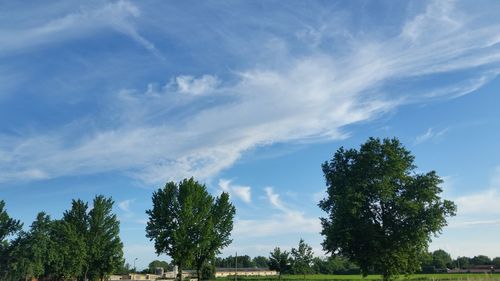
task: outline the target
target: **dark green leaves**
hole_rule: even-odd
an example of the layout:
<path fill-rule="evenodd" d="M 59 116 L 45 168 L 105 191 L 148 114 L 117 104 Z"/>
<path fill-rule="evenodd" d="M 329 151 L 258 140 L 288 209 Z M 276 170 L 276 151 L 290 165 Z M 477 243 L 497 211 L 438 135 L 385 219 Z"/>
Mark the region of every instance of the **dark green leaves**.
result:
<path fill-rule="evenodd" d="M 214 199 L 207 191 L 205 186 L 192 179 L 184 179 L 178 184 L 171 182 L 167 183 L 165 187 L 154 192 L 152 197 L 153 209 L 145 211 L 150 216 L 146 229 L 146 236 L 154 241 L 155 249 L 157 254 L 165 253 L 171 257 L 181 271 L 183 266 L 192 265 L 196 267 L 199 274 L 203 265 L 224 247 L 230 243 L 230 233 L 233 227 L 233 219 L 235 212 L 234 206 L 230 203 L 228 194 L 224 193 Z"/>
<path fill-rule="evenodd" d="M 358 150 L 353 149 L 347 150 L 340 148 L 329 162 L 325 162 L 322 166 L 328 188 L 327 192 L 328 196 L 318 204 L 329 216 L 321 219 L 323 229 L 321 233 L 326 237 L 322 245 L 326 251 L 335 254 L 340 254 L 356 262 L 365 275 L 372 269 L 379 271 L 387 278 L 394 275 L 413 272 L 419 268 L 419 258 L 426 250 L 431 236 L 439 233 L 446 224 L 446 217 L 456 214 L 453 202 L 441 199 L 439 195 L 442 191 L 439 185 L 443 182 L 434 171 L 424 174 L 415 173 L 414 157 L 401 144 L 397 139 L 386 139 L 382 140 L 371 138 Z"/>

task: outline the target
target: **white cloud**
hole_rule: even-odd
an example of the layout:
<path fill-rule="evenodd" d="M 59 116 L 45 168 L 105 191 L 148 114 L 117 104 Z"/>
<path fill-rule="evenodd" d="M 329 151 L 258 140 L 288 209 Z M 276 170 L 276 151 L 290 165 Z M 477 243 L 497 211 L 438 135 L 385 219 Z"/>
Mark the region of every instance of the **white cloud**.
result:
<path fill-rule="evenodd" d="M 413 42 L 418 42 L 424 39 L 430 40 L 430 39 L 435 38 L 436 33 L 442 36 L 443 35 L 452 33 L 458 31 L 462 27 L 462 23 L 456 19 L 455 19 L 453 15 L 460 12 L 455 9 L 453 1 L 445 0 L 440 1 L 431 1 L 427 7 L 425 13 L 418 15 L 412 20 L 406 23 L 402 31 L 401 36 L 410 40 Z M 429 30 L 433 30 L 435 32 L 429 32 Z M 428 36 L 432 38 L 424 38 Z"/>
<path fill-rule="evenodd" d="M 275 193 L 272 187 L 266 187 L 264 190 L 266 194 L 266 198 L 273 208 L 279 210 L 279 213 L 269 215 L 266 219 L 238 219 L 235 221 L 234 234 L 236 236 L 251 237 L 257 237 L 276 236 L 286 234 L 297 233 L 301 234 L 318 233 L 321 231 L 321 226 L 318 218 L 314 218 L 306 217 L 304 213 L 287 207 L 281 200 L 279 194 Z"/>
<path fill-rule="evenodd" d="M 215 90 L 219 83 L 219 81 L 216 77 L 209 75 L 204 75 L 199 78 L 196 78 L 192 76 L 185 75 L 183 76 L 179 76 L 175 78 L 175 83 L 172 82 L 172 86 L 176 87 L 178 92 L 180 93 L 196 95 L 206 94 Z"/>
<path fill-rule="evenodd" d="M 497 220 L 488 220 L 487 218 L 500 215 L 500 198 L 500 167 L 496 167 L 491 178 L 489 187 L 485 189 L 476 191 L 476 192 L 458 197 L 452 200 L 457 204 L 457 217 L 472 217 L 477 218 L 472 221 L 481 222 L 493 222 Z M 460 224 L 465 222 L 463 221 L 458 223 Z"/>
<path fill-rule="evenodd" d="M 273 187 L 266 187 L 264 189 L 266 193 L 267 198 L 273 207 L 282 211 L 288 211 L 288 209 L 286 209 L 282 202 L 281 202 L 279 194 L 275 193 L 273 189 Z"/>
<path fill-rule="evenodd" d="M 123 211 L 127 213 L 130 213 L 130 205 L 136 200 L 132 199 L 129 199 L 121 201 L 118 203 L 118 207 Z"/>
<path fill-rule="evenodd" d="M 424 133 L 416 137 L 414 144 L 420 144 L 424 142 L 428 141 L 432 139 L 438 139 L 442 137 L 443 135 L 447 133 L 449 129 L 447 128 L 437 131 L 437 132 L 432 129 L 434 128 L 428 128 L 428 130 Z"/>
<path fill-rule="evenodd" d="M 139 34 L 130 19 L 139 17 L 141 13 L 137 7 L 128 1 L 121 0 L 114 2 L 107 2 L 103 5 L 97 7 L 81 5 L 77 11 L 72 11 L 63 16 L 53 19 L 48 19 L 43 22 L 33 26 L 21 28 L 14 26 L 7 30 L 0 30 L 0 55 L 10 52 L 16 51 L 41 45 L 46 45 L 68 40 L 79 38 L 84 38 L 100 30 L 108 29 L 125 34 L 134 40 L 148 50 L 161 57 L 153 44 L 145 38 Z"/>
<path fill-rule="evenodd" d="M 228 193 L 232 196 L 238 198 L 246 203 L 251 203 L 251 187 L 249 186 L 234 185 L 231 180 L 221 179 L 220 179 L 218 184 L 221 191 L 227 192 Z"/>
<path fill-rule="evenodd" d="M 321 225 L 318 218 L 309 218 L 298 212 L 283 214 L 272 216 L 268 219 L 264 219 L 260 220 L 256 219 L 240 220 L 236 220 L 234 228 L 233 235 L 247 237 L 260 237 L 277 236 L 294 233 L 299 234 L 318 234 L 321 230 Z"/>
<path fill-rule="evenodd" d="M 457 205 L 458 210 L 458 214 L 463 215 L 469 215 L 473 214 L 478 215 L 482 214 L 485 215 L 500 214 L 500 204 L 497 203 L 500 202 L 500 196 L 499 187 L 477 192 L 473 194 L 462 196 L 455 199 L 454 201 Z"/>
<path fill-rule="evenodd" d="M 500 225 L 500 220 L 471 220 L 469 221 L 454 221 L 450 223 L 449 227 L 455 227 L 453 228 L 464 227 L 472 227 L 482 225 Z"/>
<path fill-rule="evenodd" d="M 253 67 L 236 72 L 233 78 L 221 81 L 213 75 L 191 76 L 178 76 L 160 90 L 155 90 L 151 83 L 145 93 L 131 89 L 120 91 L 106 109 L 93 120 L 93 124 L 107 124 L 101 127 L 86 126 L 85 122 L 73 122 L 83 127 L 74 128 L 73 124 L 39 134 L 31 133 L 14 137 L 0 137 L 0 181 L 22 180 L 17 171 L 28 171 L 43 168 L 44 178 L 118 171 L 139 179 L 149 185 L 193 176 L 202 180 L 211 178 L 232 165 L 247 151 L 275 143 L 308 142 L 341 139 L 347 137 L 346 126 L 372 120 L 404 104 L 427 101 L 431 99 L 454 97 L 473 91 L 498 75 L 498 65 L 500 61 L 499 24 L 469 25 L 469 19 L 447 2 L 436 1 L 422 14 L 410 19 L 397 36 L 381 40 L 353 37 L 348 49 L 340 55 L 318 50 L 298 57 L 282 49 L 280 63 L 252 62 Z M 111 26 L 141 41 L 129 19 L 139 16 L 139 10 L 129 3 L 123 1 L 109 4 L 103 8 L 81 12 L 47 24 L 38 29 L 20 34 L 20 38 L 8 43 L 9 48 L 15 48 L 15 44 L 34 44 L 47 38 L 68 38 L 77 33 L 74 28 L 84 31 L 100 26 Z M 474 70 L 460 83 L 449 82 L 417 93 L 412 87 L 395 95 L 388 90 L 393 81 L 412 81 L 443 73 L 459 72 L 463 70 Z M 246 199 L 247 189 L 240 189 L 234 195 Z M 436 133 L 431 130 L 421 137 L 421 142 Z M 85 132 L 82 137 L 75 137 L 74 131 Z M 427 25 L 427 19 L 432 19 L 433 25 Z M 13 38 L 13 34 L 2 39 Z"/>

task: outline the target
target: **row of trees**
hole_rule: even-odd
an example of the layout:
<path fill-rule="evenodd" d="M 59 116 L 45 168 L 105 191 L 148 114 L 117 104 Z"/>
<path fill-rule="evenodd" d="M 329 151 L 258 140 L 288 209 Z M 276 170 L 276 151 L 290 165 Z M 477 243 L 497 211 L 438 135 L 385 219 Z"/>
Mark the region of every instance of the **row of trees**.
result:
<path fill-rule="evenodd" d="M 237 257 L 231 256 L 223 258 L 218 256 L 215 260 L 215 266 L 225 268 L 233 268 L 237 260 L 237 268 L 270 268 L 278 271 L 283 274 L 301 274 L 305 273 L 316 274 L 360 274 L 360 268 L 346 258 L 341 256 L 302 258 L 300 259 L 311 261 L 304 264 L 297 263 L 294 256 L 290 253 L 301 253 L 295 248 L 291 252 L 283 251 L 278 247 L 270 253 L 270 257 L 259 256 L 252 258 L 247 255 L 242 255 Z M 452 259 L 449 253 L 441 249 L 424 254 L 420 260 L 420 270 L 416 271 L 423 273 L 431 273 L 444 272 L 448 269 L 459 268 L 464 269 L 468 269 L 475 266 L 490 265 L 496 268 L 500 268 L 500 257 L 496 257 L 492 259 L 484 255 L 480 255 L 472 257 L 459 257 L 456 259 Z M 302 246 L 303 250 L 309 246 L 301 241 L 306 246 Z M 306 265 L 299 268 L 298 265 Z M 370 273 L 378 273 L 374 271 Z"/>
<path fill-rule="evenodd" d="M 440 249 L 428 254 L 424 255 L 421 262 L 422 264 L 422 271 L 426 273 L 443 272 L 447 269 L 457 268 L 464 269 L 469 269 L 475 266 L 479 266 L 488 265 L 492 266 L 496 268 L 500 268 L 500 257 L 496 257 L 492 259 L 484 255 L 480 255 L 472 257 L 467 257 L 463 256 L 456 259 L 452 259 L 449 253 L 445 251 Z"/>
<path fill-rule="evenodd" d="M 247 255 L 239 255 L 236 257 L 231 255 L 225 258 L 217 257 L 214 261 L 215 267 L 220 268 L 233 268 L 236 266 L 239 268 L 267 268 L 269 260 L 267 257 L 261 256 L 257 256 L 253 258 Z"/>
<path fill-rule="evenodd" d="M 22 223 L 10 217 L 5 208 L 5 203 L 0 200 L 0 280 L 8 281 L 27 280 L 34 278 L 45 280 L 103 280 L 108 275 L 123 268 L 123 245 L 119 236 L 119 222 L 116 215 L 112 213 L 113 199 L 102 196 L 96 196 L 91 209 L 85 201 L 73 199 L 71 209 L 64 212 L 62 219 L 54 220 L 46 213 L 40 212 L 27 231 L 22 230 Z"/>

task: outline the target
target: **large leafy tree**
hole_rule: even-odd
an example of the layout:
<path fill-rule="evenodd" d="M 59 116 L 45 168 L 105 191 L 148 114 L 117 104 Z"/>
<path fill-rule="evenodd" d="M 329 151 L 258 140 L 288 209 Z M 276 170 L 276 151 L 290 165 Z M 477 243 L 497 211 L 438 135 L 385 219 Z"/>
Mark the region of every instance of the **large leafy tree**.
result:
<path fill-rule="evenodd" d="M 208 193 L 205 186 L 190 178 L 182 181 L 178 184 L 174 182 L 168 182 L 165 186 L 152 194 L 153 208 L 145 212 L 150 216 L 146 229 L 146 236 L 154 241 L 155 249 L 157 254 L 165 253 L 170 256 L 179 269 L 179 276 L 182 280 L 182 270 L 185 266 L 192 265 L 197 267 L 198 277 L 203 264 L 223 247 L 230 243 L 229 235 L 232 228 L 232 222 L 235 210 L 229 202 L 227 193 L 223 193 L 219 198 L 215 199 Z"/>
<path fill-rule="evenodd" d="M 322 166 L 328 189 L 326 198 L 318 204 L 329 216 L 321 219 L 322 233 L 325 237 L 322 247 L 328 252 L 345 256 L 358 264 L 365 276 L 371 268 L 381 272 L 386 280 L 395 275 L 414 272 L 419 269 L 419 257 L 426 252 L 432 235 L 438 234 L 447 223 L 446 217 L 455 215 L 456 206 L 453 202 L 441 199 L 440 194 L 442 190 L 439 186 L 442 182 L 441 178 L 433 171 L 426 173 L 417 173 L 413 155 L 396 139 L 379 139 L 371 138 L 357 150 L 340 148 L 329 162 L 325 162 Z"/>
<path fill-rule="evenodd" d="M 92 210 L 90 210 L 88 220 L 88 235 L 87 240 L 88 250 L 88 266 L 89 270 L 88 275 L 93 280 L 98 278 L 102 281 L 108 275 L 120 268 L 123 261 L 123 245 L 119 235 L 120 225 L 116 215 L 112 211 L 114 201 L 110 198 L 100 195 L 95 197 Z"/>
<path fill-rule="evenodd" d="M 290 253 L 286 251 L 281 251 L 280 247 L 275 247 L 273 251 L 270 254 L 268 263 L 269 269 L 278 271 L 279 273 L 279 278 L 281 281 L 281 277 L 283 273 L 287 273 L 291 271 L 291 260 Z"/>
<path fill-rule="evenodd" d="M 292 269 L 295 274 L 303 274 L 305 280 L 305 275 L 312 272 L 312 268 L 311 267 L 313 258 L 313 254 L 312 247 L 305 243 L 303 239 L 300 239 L 299 243 L 298 248 L 292 248 L 291 252 L 292 260 Z"/>

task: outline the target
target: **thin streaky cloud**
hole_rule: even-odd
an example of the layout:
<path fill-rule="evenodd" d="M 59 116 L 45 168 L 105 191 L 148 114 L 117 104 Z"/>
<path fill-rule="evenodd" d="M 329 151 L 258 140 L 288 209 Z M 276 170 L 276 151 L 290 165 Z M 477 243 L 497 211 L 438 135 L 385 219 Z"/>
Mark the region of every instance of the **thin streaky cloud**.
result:
<path fill-rule="evenodd" d="M 35 171 L 47 178 L 107 172 L 120 172 L 149 185 L 194 176 L 201 179 L 211 179 L 222 171 L 231 167 L 248 151 L 276 143 L 295 143 L 345 139 L 349 134 L 347 126 L 376 119 L 406 104 L 426 102 L 439 98 L 452 98 L 471 93 L 496 77 L 500 60 L 499 23 L 470 24 L 470 18 L 451 2 L 435 1 L 421 14 L 407 20 L 397 35 L 387 39 L 353 37 L 349 50 L 343 50 L 342 56 L 318 49 L 296 56 L 291 52 L 286 38 L 280 38 L 282 48 L 272 49 L 272 55 L 278 54 L 285 59 L 277 64 L 266 60 L 253 63 L 251 67 L 234 72 L 232 77 L 220 77 L 212 73 L 194 75 L 181 73 L 169 79 L 161 90 L 124 89 L 113 94 L 108 108 L 114 113 L 112 121 L 107 110 L 95 116 L 93 122 L 107 125 L 87 130 L 84 125 L 79 131 L 86 132 L 75 141 L 75 136 L 63 127 L 50 131 L 0 138 L 1 166 L 0 181 L 15 181 L 23 178 L 17 171 Z M 410 82 L 403 95 L 389 91 L 394 81 L 418 81 L 423 85 L 431 76 L 461 72 L 466 76 L 458 89 L 452 82 L 417 91 Z M 121 6 L 110 8 L 111 18 L 117 18 L 119 25 L 129 26 L 128 17 L 137 15 L 131 3 L 119 2 Z M 431 27 L 423 18 L 427 17 L 435 19 Z M 66 25 L 73 26 L 75 19 L 71 19 Z"/>
<path fill-rule="evenodd" d="M 152 42 L 143 37 L 138 31 L 130 19 L 140 17 L 141 13 L 138 7 L 127 1 L 121 0 L 119 1 L 106 3 L 102 6 L 90 7 L 81 6 L 79 10 L 68 13 L 58 18 L 45 20 L 46 22 L 30 28 L 13 28 L 9 30 L 0 30 L 0 55 L 6 55 L 10 52 L 16 52 L 20 50 L 32 48 L 42 45 L 50 45 L 69 40 L 87 37 L 106 29 L 113 30 L 125 34 L 158 57 L 163 58 Z"/>

